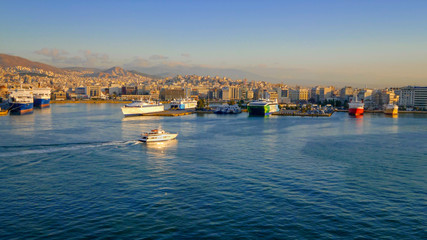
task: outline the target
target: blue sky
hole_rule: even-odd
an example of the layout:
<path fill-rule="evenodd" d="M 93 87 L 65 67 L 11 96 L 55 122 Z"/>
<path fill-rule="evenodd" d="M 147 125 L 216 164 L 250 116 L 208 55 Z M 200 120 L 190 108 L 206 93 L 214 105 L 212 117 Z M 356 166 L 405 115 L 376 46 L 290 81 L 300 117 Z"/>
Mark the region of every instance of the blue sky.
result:
<path fill-rule="evenodd" d="M 410 84 L 427 85 L 427 1 L 250 1 L 1 1 L 0 16 L 0 52 L 16 55 L 62 67 L 74 65 L 107 68 L 115 65 L 149 70 L 181 67 L 226 69 L 237 69 L 250 72 L 285 83 L 289 80 L 305 83 L 317 82 L 321 84 L 360 84 L 373 83 L 378 85 L 391 86 Z"/>

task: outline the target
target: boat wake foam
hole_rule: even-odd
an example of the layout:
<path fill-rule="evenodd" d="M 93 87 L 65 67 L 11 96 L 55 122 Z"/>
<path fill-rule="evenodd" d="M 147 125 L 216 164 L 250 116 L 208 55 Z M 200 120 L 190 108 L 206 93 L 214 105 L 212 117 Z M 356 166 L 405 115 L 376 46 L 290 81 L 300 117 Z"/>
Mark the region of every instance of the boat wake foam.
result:
<path fill-rule="evenodd" d="M 72 151 L 89 148 L 94 148 L 108 146 L 123 146 L 133 144 L 139 144 L 138 141 L 133 140 L 131 141 L 122 141 L 100 142 L 94 142 L 76 143 L 54 144 L 25 145 L 23 146 L 0 146 L 0 157 L 10 157 L 27 155 L 32 154 L 41 154 L 57 152 L 66 151 Z"/>

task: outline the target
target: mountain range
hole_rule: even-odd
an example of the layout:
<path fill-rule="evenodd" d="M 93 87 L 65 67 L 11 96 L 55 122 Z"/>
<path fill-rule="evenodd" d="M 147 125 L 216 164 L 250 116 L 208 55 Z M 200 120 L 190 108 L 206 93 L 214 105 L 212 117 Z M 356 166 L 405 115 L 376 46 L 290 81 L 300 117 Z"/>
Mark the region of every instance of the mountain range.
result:
<path fill-rule="evenodd" d="M 4 54 L 0 54 L 0 66 L 5 67 L 14 67 L 19 66 L 31 68 L 37 68 L 42 69 L 46 71 L 50 71 L 59 74 L 63 74 L 68 71 L 87 72 L 93 72 L 91 73 L 83 75 L 87 77 L 109 78 L 113 78 L 121 76 L 126 77 L 141 76 L 154 79 L 158 79 L 161 77 L 143 73 L 133 70 L 128 71 L 120 67 L 113 67 L 106 70 L 102 70 L 97 68 L 71 67 L 63 68 L 58 68 L 50 65 L 32 61 L 21 57 Z"/>
<path fill-rule="evenodd" d="M 274 69 L 270 68 L 260 69 L 253 68 L 252 70 L 262 74 L 258 74 L 251 71 L 242 70 L 230 68 L 216 68 L 193 65 L 178 65 L 174 66 L 166 65 L 161 65 L 149 67 L 141 67 L 124 64 L 125 69 L 117 66 L 104 70 L 96 68 L 75 67 L 59 68 L 46 64 L 31 61 L 27 59 L 20 57 L 4 54 L 0 54 L 0 66 L 8 67 L 21 66 L 33 68 L 38 68 L 57 73 L 65 73 L 68 71 L 86 72 L 83 76 L 89 77 L 108 78 L 115 78 L 120 76 L 129 77 L 138 75 L 141 76 L 154 79 L 159 79 L 163 77 L 172 77 L 178 75 L 193 75 L 205 76 L 207 75 L 225 77 L 233 79 L 244 79 L 260 81 L 266 81 L 274 83 L 279 83 L 285 80 L 287 84 L 300 84 L 303 82 L 306 84 L 317 85 L 320 83 L 315 80 L 315 74 L 301 74 L 298 69 Z M 300 77 L 291 79 L 287 78 L 278 78 L 274 76 L 294 76 L 299 76 Z"/>
<path fill-rule="evenodd" d="M 60 74 L 65 72 L 64 70 L 56 67 L 38 62 L 31 61 L 27 59 L 21 57 L 4 54 L 0 54 L 0 66 L 5 67 L 12 67 L 19 66 L 31 68 L 37 68 L 56 73 Z"/>

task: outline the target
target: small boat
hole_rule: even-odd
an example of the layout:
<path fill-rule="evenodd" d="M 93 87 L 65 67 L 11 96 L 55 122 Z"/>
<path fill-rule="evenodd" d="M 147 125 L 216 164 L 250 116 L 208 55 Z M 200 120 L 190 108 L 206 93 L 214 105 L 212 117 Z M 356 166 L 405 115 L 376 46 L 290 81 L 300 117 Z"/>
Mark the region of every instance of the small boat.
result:
<path fill-rule="evenodd" d="M 385 106 L 384 114 L 389 115 L 397 115 L 398 113 L 398 106 L 394 104 L 389 104 Z"/>
<path fill-rule="evenodd" d="M 9 111 L 8 110 L 4 110 L 0 109 L 0 116 L 6 116 L 7 115 Z"/>
<path fill-rule="evenodd" d="M 178 133 L 168 133 L 161 129 L 154 129 L 149 132 L 142 133 L 140 138 L 139 141 L 144 142 L 155 142 L 166 141 L 175 139 L 178 135 Z"/>

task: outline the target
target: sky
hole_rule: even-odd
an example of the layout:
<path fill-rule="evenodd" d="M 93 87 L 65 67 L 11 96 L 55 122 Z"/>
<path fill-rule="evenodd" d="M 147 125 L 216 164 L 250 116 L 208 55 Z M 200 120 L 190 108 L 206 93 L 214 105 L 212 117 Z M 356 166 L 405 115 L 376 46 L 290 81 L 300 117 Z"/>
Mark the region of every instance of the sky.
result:
<path fill-rule="evenodd" d="M 117 66 L 153 73 L 187 71 L 223 74 L 236 70 L 235 77 L 305 85 L 342 85 L 384 87 L 395 87 L 407 85 L 427 85 L 427 0 L 396 1 L 392 0 L 325 1 L 238 1 L 209 1 L 106 1 L 36 1 L 0 0 L 0 52 L 18 56 L 60 67 L 76 66 L 106 68 Z"/>

